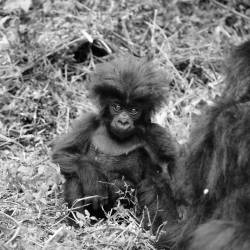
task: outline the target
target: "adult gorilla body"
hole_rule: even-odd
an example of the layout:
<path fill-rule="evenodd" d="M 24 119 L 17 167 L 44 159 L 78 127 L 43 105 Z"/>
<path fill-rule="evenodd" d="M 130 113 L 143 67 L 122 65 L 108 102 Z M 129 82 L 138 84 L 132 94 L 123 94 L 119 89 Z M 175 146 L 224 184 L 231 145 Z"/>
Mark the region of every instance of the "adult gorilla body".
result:
<path fill-rule="evenodd" d="M 167 166 L 166 171 L 170 171 L 174 169 L 177 148 L 175 142 L 168 131 L 157 124 L 151 123 L 151 116 L 162 105 L 166 97 L 166 79 L 159 71 L 154 69 L 153 64 L 133 57 L 127 57 L 99 65 L 91 78 L 90 85 L 93 96 L 98 100 L 100 108 L 99 114 L 88 114 L 78 121 L 70 133 L 62 137 L 57 141 L 53 151 L 53 160 L 60 165 L 61 172 L 65 177 L 66 181 L 64 189 L 65 199 L 71 208 L 76 200 L 88 196 L 98 196 L 86 201 L 82 200 L 77 203 L 78 211 L 82 212 L 87 208 L 94 216 L 103 217 L 105 212 L 112 208 L 119 197 L 119 191 L 123 191 L 129 186 L 137 191 L 140 208 L 147 206 L 155 222 L 155 228 L 167 219 L 170 223 L 176 220 L 177 214 L 171 192 L 164 171 L 164 166 Z"/>
<path fill-rule="evenodd" d="M 188 214 L 186 220 L 171 229 L 167 230 L 166 235 L 161 238 L 157 244 L 159 249 L 198 250 L 245 250 L 250 249 L 250 40 L 235 48 L 230 57 L 227 61 L 226 88 L 221 97 L 214 107 L 208 109 L 207 114 L 203 119 L 203 123 L 198 126 L 191 135 L 191 140 L 189 144 L 189 151 L 183 161 L 179 166 L 175 174 L 176 178 L 174 189 L 175 196 L 179 203 L 188 207 Z"/>

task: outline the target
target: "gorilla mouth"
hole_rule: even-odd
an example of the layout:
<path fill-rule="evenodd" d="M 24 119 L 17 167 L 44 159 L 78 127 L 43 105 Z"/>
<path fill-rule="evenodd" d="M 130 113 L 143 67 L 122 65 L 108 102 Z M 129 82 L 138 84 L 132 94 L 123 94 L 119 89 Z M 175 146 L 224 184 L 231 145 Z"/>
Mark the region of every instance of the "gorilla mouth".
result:
<path fill-rule="evenodd" d="M 134 134 L 133 133 L 134 130 L 129 126 L 127 129 L 123 129 L 119 127 L 116 127 L 112 129 L 112 133 L 116 136 L 120 138 L 120 139 L 124 139 L 129 137 Z"/>

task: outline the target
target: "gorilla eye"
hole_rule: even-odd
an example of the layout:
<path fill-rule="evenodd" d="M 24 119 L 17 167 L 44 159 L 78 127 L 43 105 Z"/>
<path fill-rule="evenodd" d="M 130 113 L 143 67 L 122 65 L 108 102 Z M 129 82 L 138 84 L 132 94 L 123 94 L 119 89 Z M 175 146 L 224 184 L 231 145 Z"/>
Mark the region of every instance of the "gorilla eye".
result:
<path fill-rule="evenodd" d="M 136 108 L 131 108 L 130 111 L 131 116 L 132 115 L 136 115 L 138 113 L 138 109 Z"/>
<path fill-rule="evenodd" d="M 117 112 L 121 110 L 121 105 L 117 103 L 114 103 L 111 105 L 113 110 Z"/>

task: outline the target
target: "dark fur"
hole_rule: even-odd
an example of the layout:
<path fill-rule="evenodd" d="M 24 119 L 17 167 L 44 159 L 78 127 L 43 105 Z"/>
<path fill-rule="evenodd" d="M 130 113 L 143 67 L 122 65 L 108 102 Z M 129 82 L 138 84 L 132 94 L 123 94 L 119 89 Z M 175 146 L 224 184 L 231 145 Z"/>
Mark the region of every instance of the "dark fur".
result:
<path fill-rule="evenodd" d="M 167 80 L 162 72 L 156 70 L 152 63 L 130 57 L 115 60 L 111 62 L 98 65 L 96 71 L 90 78 L 90 91 L 100 106 L 100 110 L 99 114 L 87 114 L 76 123 L 71 132 L 58 139 L 54 147 L 52 157 L 54 162 L 60 165 L 61 172 L 64 176 L 66 180 L 64 189 L 65 199 L 71 207 L 74 203 L 75 199 L 95 195 L 99 196 L 85 201 L 78 202 L 77 206 L 83 206 L 88 205 L 90 212 L 98 217 L 103 217 L 103 212 L 102 205 L 106 211 L 113 207 L 118 197 L 117 193 L 118 189 L 122 189 L 123 180 L 133 188 L 137 190 L 139 203 L 140 208 L 147 206 L 153 219 L 156 221 L 155 225 L 158 226 L 165 220 L 177 220 L 177 214 L 171 192 L 168 186 L 168 169 L 173 170 L 175 165 L 177 150 L 177 144 L 172 138 L 168 130 L 161 127 L 157 124 L 151 122 L 151 115 L 158 110 L 165 101 L 167 96 Z M 112 119 L 108 106 L 113 99 L 117 99 L 122 102 L 128 104 L 139 104 L 143 109 L 142 115 L 135 123 L 135 129 L 133 134 L 141 144 L 126 155 L 122 155 L 114 156 L 101 153 L 102 161 L 97 161 L 91 154 L 91 140 L 96 130 L 104 124 L 109 127 Z M 129 139 L 124 140 L 120 138 L 119 142 L 121 146 Z M 164 194 L 165 186 L 169 191 Z M 164 210 L 172 210 L 169 214 Z M 160 203 L 160 210 L 156 207 Z M 79 208 L 78 211 L 83 211 L 83 208 Z M 152 188 L 149 188 L 149 182 Z"/>
<path fill-rule="evenodd" d="M 152 113 L 156 112 L 167 99 L 168 93 L 168 88 L 166 75 L 156 69 L 152 63 L 148 61 L 129 56 L 129 57 L 117 59 L 110 63 L 102 64 L 97 66 L 95 74 L 92 75 L 91 80 L 91 85 L 93 97 L 97 97 L 99 105 L 105 109 L 108 98 L 117 97 L 121 100 L 131 103 L 136 102 L 141 102 L 147 111 L 147 116 L 145 118 L 151 119 Z"/>
<path fill-rule="evenodd" d="M 167 223 L 167 228 L 177 223 L 178 214 L 176 208 L 176 206 L 172 192 L 168 184 L 168 180 L 162 175 L 160 176 L 149 176 L 142 181 L 140 183 L 137 188 L 138 196 L 138 201 L 140 205 L 141 210 L 145 205 L 146 209 L 144 212 L 144 224 L 146 228 L 151 228 L 154 233 L 162 223 L 165 222 Z"/>
<path fill-rule="evenodd" d="M 206 116 L 202 118 L 203 122 L 194 131 L 191 136 L 191 140 L 188 147 L 190 150 L 179 167 L 175 174 L 176 180 L 175 193 L 177 199 L 188 207 L 188 214 L 186 222 L 176 226 L 167 232 L 168 236 L 163 236 L 158 243 L 158 247 L 167 249 L 170 245 L 174 249 L 199 250 L 197 249 L 210 250 L 243 250 L 250 249 L 250 152 L 250 41 L 249 41 L 235 48 L 227 62 L 226 83 L 226 87 L 220 99 L 213 108 L 208 109 Z M 203 190 L 209 190 L 206 195 Z"/>

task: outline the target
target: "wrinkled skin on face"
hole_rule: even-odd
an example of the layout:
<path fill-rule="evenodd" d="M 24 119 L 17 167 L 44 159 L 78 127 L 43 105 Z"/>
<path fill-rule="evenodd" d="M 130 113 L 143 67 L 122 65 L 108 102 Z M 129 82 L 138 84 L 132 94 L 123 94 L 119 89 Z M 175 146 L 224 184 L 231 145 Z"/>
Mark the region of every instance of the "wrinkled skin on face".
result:
<path fill-rule="evenodd" d="M 109 128 L 111 133 L 120 139 L 125 139 L 133 135 L 135 129 L 135 125 L 136 121 L 140 119 L 142 112 L 141 108 L 137 106 L 126 106 L 121 104 L 117 102 L 112 102 L 109 106 L 109 111 L 112 118 L 110 123 L 110 127 Z"/>

